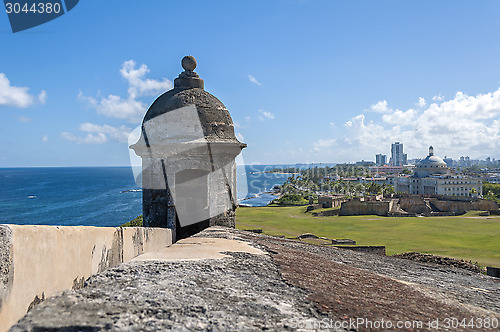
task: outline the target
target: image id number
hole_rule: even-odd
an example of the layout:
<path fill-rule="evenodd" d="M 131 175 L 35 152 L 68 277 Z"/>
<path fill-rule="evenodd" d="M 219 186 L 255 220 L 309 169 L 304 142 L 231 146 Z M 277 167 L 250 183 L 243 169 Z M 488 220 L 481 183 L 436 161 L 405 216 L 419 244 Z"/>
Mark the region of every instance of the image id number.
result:
<path fill-rule="evenodd" d="M 35 13 L 44 14 L 59 13 L 61 10 L 61 5 L 58 3 L 45 3 L 42 2 L 38 3 L 34 3 L 30 6 L 25 3 L 23 7 L 18 3 L 5 3 L 7 15 L 12 13 L 17 14 L 22 13 Z"/>

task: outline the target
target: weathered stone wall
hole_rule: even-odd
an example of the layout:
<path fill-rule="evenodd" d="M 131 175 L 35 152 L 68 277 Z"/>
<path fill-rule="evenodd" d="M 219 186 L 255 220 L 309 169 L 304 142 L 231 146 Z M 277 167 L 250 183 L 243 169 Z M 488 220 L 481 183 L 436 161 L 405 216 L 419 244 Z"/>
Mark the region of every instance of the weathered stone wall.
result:
<path fill-rule="evenodd" d="M 399 201 L 400 207 L 405 211 L 409 213 L 426 214 L 430 213 L 432 211 L 430 207 L 421 196 L 409 196 L 407 197 L 401 197 Z"/>
<path fill-rule="evenodd" d="M 311 204 L 307 206 L 306 211 L 307 212 L 318 209 L 320 209 L 323 207 L 319 204 Z"/>
<path fill-rule="evenodd" d="M 472 206 L 474 210 L 497 211 L 500 210 L 498 204 L 492 201 L 486 200 L 479 200 L 477 201 L 472 202 Z"/>
<path fill-rule="evenodd" d="M 454 266 L 415 262 L 405 259 L 372 255 L 320 245 L 273 237 L 228 228 L 214 227 L 152 255 L 147 254 L 91 278 L 84 288 L 74 291 L 70 290 L 49 299 L 31 311 L 13 328 L 11 332 L 40 331 L 162 331 L 176 330 L 230 331 L 248 331 L 344 330 L 325 327 L 330 322 L 349 322 L 348 317 L 364 317 L 365 321 L 394 321 L 395 317 L 400 321 L 423 322 L 423 327 L 413 330 L 430 330 L 425 322 L 460 317 L 468 321 L 487 318 L 491 321 L 500 318 L 500 292 L 497 279 Z M 358 330 L 362 330 L 364 325 L 358 325 Z"/>
<path fill-rule="evenodd" d="M 236 194 L 236 165 L 234 161 L 232 161 L 217 171 L 210 173 L 210 196 L 209 194 L 210 203 L 209 201 L 210 215 L 213 216 L 210 221 L 210 226 L 222 226 L 234 228 L 235 226 L 235 215 L 234 210 L 236 206 L 237 199 Z"/>
<path fill-rule="evenodd" d="M 347 246 L 345 245 L 337 246 L 333 245 L 336 247 L 341 249 L 345 249 L 354 251 L 366 253 L 379 255 L 381 256 L 385 256 L 386 254 L 386 247 L 384 246 Z"/>
<path fill-rule="evenodd" d="M 477 197 L 463 196 L 458 196 L 440 195 L 432 195 L 431 194 L 432 198 L 436 198 L 441 200 L 452 201 L 468 201 L 466 202 L 472 201 L 476 201 L 481 200 L 481 199 Z"/>
<path fill-rule="evenodd" d="M 495 202 L 478 198 L 466 197 L 458 197 L 438 195 L 399 195 L 399 204 L 402 209 L 409 213 L 432 215 L 438 215 L 434 212 L 445 213 L 450 213 L 444 215 L 463 214 L 468 211 L 474 210 L 487 211 L 498 211 L 498 206 Z"/>
<path fill-rule="evenodd" d="M 390 209 L 390 202 L 386 201 L 382 202 L 361 202 L 358 200 L 350 200 L 352 201 L 343 202 L 339 211 L 339 215 L 343 216 L 352 215 L 373 215 L 386 216 Z"/>
<path fill-rule="evenodd" d="M 219 150 L 213 149 L 210 159 L 208 153 L 204 154 L 199 152 L 203 157 L 195 154 L 191 155 L 187 154 L 173 156 L 167 161 L 161 159 L 157 160 L 143 158 L 143 169 L 142 176 L 144 225 L 148 227 L 166 227 L 172 230 L 175 241 L 181 238 L 192 235 L 209 226 L 219 226 L 234 227 L 234 211 L 237 202 L 236 191 L 236 165 L 234 160 L 228 160 L 219 154 L 215 153 Z M 198 173 L 196 179 L 190 179 L 188 196 L 205 195 L 205 202 L 188 199 L 185 192 L 180 195 L 179 171 L 193 171 Z M 196 147 L 202 151 L 204 147 Z M 178 231 L 178 227 L 186 228 Z M 197 228 L 196 232 L 190 231 Z M 217 165 L 221 167 L 215 169 Z"/>
<path fill-rule="evenodd" d="M 498 210 L 498 206 L 495 202 L 486 200 L 479 200 L 470 202 L 458 201 L 447 201 L 434 199 L 432 202 L 440 211 L 447 212 L 453 212 L 457 214 L 462 214 L 468 211 L 474 210 L 489 211 L 493 211 Z"/>
<path fill-rule="evenodd" d="M 333 210 L 328 210 L 320 212 L 317 212 L 313 213 L 313 216 L 318 217 L 334 216 L 339 215 L 340 209 L 331 209 Z"/>
<path fill-rule="evenodd" d="M 236 215 L 234 210 L 228 210 L 228 211 L 210 219 L 209 224 L 209 226 L 222 226 L 231 228 L 235 228 L 235 219 Z"/>
<path fill-rule="evenodd" d="M 83 226 L 69 227 L 22 225 L 0 225 L 0 332 L 5 331 L 34 306 L 55 293 L 66 289 L 82 287 L 86 279 L 92 275 L 127 261 L 141 254 L 162 249 L 172 243 L 171 231 L 167 229 L 152 228 L 90 227 Z"/>
<path fill-rule="evenodd" d="M 347 200 L 343 197 L 322 196 L 321 196 L 319 197 L 318 198 L 318 205 L 319 205 L 323 208 L 330 208 L 339 207 L 342 203 L 346 201 Z"/>
<path fill-rule="evenodd" d="M 319 196 L 321 197 L 318 197 L 318 205 L 319 205 L 323 208 L 331 208 L 332 206 L 332 198 L 323 196 Z"/>

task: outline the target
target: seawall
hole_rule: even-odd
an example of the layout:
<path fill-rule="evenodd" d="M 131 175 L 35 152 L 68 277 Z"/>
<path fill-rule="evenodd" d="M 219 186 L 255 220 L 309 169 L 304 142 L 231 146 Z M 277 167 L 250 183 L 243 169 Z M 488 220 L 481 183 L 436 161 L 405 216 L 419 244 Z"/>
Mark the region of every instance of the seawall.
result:
<path fill-rule="evenodd" d="M 32 308 L 53 294 L 68 289 L 77 289 L 83 287 L 84 281 L 92 275 L 126 262 L 139 255 L 164 248 L 172 244 L 172 236 L 170 230 L 162 228 L 112 227 L 13 225 L 0 225 L 0 332 L 5 331 Z"/>

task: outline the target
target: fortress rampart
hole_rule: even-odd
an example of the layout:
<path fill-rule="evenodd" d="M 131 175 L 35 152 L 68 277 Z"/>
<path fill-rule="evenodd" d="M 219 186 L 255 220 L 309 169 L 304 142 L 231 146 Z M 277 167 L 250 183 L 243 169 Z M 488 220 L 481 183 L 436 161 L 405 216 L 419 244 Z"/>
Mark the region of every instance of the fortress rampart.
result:
<path fill-rule="evenodd" d="M 343 216 L 354 215 L 373 215 L 386 216 L 392 207 L 392 201 L 361 201 L 357 199 L 341 203 L 341 209 L 340 207 L 339 215 Z"/>
<path fill-rule="evenodd" d="M 67 289 L 77 289 L 83 287 L 84 281 L 92 275 L 128 261 L 141 254 L 162 249 L 172 244 L 172 237 L 171 230 L 164 228 L 139 228 L 71 226 L 7 225 L 0 225 L 0 332 L 5 331 L 30 309 L 50 296 Z"/>
<path fill-rule="evenodd" d="M 392 215 L 393 212 L 398 212 L 395 216 L 414 215 L 419 214 L 428 216 L 433 215 L 460 215 L 470 211 L 489 211 L 494 215 L 499 209 L 497 203 L 487 200 L 476 198 L 455 197 L 438 195 L 398 195 L 399 199 L 384 200 L 378 201 L 363 201 L 356 199 L 342 203 L 339 213 L 340 216 L 357 215 L 374 215 L 385 216 Z"/>
<path fill-rule="evenodd" d="M 11 332 L 38 331 L 141 331 L 196 330 L 200 331 L 253 330 L 287 331 L 296 330 L 344 330 L 324 322 L 349 321 L 344 317 L 362 317 L 370 321 L 394 321 L 394 316 L 400 321 L 421 321 L 423 327 L 406 330 L 433 330 L 427 322 L 454 317 L 492 322 L 497 326 L 500 313 L 498 279 L 454 267 L 370 254 L 274 237 L 222 227 L 212 227 L 157 252 L 142 255 L 129 262 L 91 277 L 82 289 L 65 291 L 48 299 L 33 309 L 12 328 Z M 360 325 L 357 330 L 370 330 Z"/>

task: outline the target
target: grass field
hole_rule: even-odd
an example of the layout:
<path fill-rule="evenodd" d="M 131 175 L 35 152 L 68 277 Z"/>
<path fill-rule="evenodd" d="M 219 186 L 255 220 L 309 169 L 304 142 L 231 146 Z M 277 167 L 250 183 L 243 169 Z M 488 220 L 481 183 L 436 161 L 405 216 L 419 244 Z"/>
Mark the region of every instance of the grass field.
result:
<path fill-rule="evenodd" d="M 355 240 L 360 245 L 385 245 L 388 255 L 412 251 L 433 254 L 478 262 L 480 265 L 500 267 L 500 216 L 480 217 L 478 212 L 470 212 L 463 216 L 451 217 L 407 217 L 403 218 L 371 216 L 348 216 L 312 217 L 311 213 L 306 213 L 304 205 L 297 207 L 241 207 L 237 209 L 236 218 L 236 228 L 241 229 L 263 229 L 263 234 L 274 235 L 284 235 L 288 237 L 295 237 L 304 233 L 311 233 L 329 238 L 347 238 Z"/>

